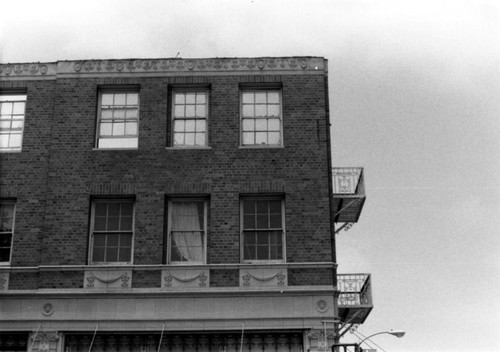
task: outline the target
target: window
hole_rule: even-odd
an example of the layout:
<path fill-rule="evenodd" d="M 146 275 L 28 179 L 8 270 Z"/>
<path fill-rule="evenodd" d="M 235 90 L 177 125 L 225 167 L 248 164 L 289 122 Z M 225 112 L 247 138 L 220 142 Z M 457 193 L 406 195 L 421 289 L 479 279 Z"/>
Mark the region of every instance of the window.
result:
<path fill-rule="evenodd" d="M 205 264 L 205 259 L 206 238 L 207 218 L 207 201 L 202 199 L 171 199 L 168 203 L 168 239 L 167 262 L 175 264 Z"/>
<path fill-rule="evenodd" d="M 26 94 L 0 94 L 0 151 L 21 151 L 23 132 L 26 102 Z"/>
<path fill-rule="evenodd" d="M 103 149 L 108 148 L 138 148 L 138 142 L 139 101 L 139 93 L 136 91 L 105 91 L 100 92 L 100 99 L 98 115 L 97 132 L 97 148 Z"/>
<path fill-rule="evenodd" d="M 90 264 L 117 263 L 132 263 L 132 257 L 133 238 L 134 220 L 134 205 L 132 200 L 109 200 L 95 200 L 92 205 L 92 217 L 90 247 Z"/>
<path fill-rule="evenodd" d="M 207 129 L 208 107 L 208 93 L 205 91 L 174 91 L 173 106 L 173 147 L 207 146 Z"/>
<path fill-rule="evenodd" d="M 241 221 L 242 227 L 243 261 L 284 261 L 284 235 L 285 231 L 284 226 L 284 203 L 282 199 L 276 198 L 243 198 L 241 204 L 241 211 L 242 217 Z"/>
<path fill-rule="evenodd" d="M 264 146 L 271 146 L 282 145 L 282 127 L 281 100 L 280 90 L 244 90 L 241 94 L 241 126 L 242 134 L 241 138 L 243 146 L 259 145 Z"/>
<path fill-rule="evenodd" d="M 12 201 L 6 201 L 0 200 L 0 265 L 10 264 L 10 262 L 12 243 L 14 228 L 14 209 L 15 203 Z"/>

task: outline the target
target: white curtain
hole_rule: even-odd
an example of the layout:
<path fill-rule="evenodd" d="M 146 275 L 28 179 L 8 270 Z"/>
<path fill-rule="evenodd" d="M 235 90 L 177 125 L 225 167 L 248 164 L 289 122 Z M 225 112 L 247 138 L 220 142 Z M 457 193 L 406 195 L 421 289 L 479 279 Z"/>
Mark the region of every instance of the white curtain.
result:
<path fill-rule="evenodd" d="M 182 257 L 182 261 L 195 262 L 203 262 L 203 246 L 204 208 L 202 202 L 172 202 L 172 219 L 171 230 L 172 252 L 176 248 Z"/>

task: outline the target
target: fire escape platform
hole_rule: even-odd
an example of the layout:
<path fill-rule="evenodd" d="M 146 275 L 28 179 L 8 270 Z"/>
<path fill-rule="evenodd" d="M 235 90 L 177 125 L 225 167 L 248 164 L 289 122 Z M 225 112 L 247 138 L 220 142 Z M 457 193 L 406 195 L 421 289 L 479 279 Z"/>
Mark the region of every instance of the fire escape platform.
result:
<path fill-rule="evenodd" d="M 371 289 L 371 279 L 370 274 L 340 274 L 337 276 L 338 280 L 338 288 L 340 292 L 338 300 L 339 317 L 342 322 L 348 324 L 362 324 L 366 319 L 373 308 L 373 305 Z"/>
<path fill-rule="evenodd" d="M 364 183 L 363 168 L 359 167 L 352 167 L 348 168 L 332 168 L 333 186 L 333 202 L 334 220 L 335 222 L 350 223 L 354 223 L 358 221 L 366 199 Z"/>

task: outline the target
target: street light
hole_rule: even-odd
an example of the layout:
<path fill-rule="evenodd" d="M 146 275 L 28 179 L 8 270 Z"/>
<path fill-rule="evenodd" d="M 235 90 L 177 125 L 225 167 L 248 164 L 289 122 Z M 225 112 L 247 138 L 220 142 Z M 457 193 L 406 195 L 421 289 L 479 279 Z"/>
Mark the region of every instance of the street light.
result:
<path fill-rule="evenodd" d="M 357 351 L 359 351 L 362 344 L 364 342 L 368 339 L 374 336 L 382 334 L 389 334 L 395 336 L 399 338 L 403 337 L 405 335 L 405 331 L 399 330 L 392 330 L 381 332 L 376 333 L 364 338 L 363 341 L 362 339 L 358 345 Z"/>

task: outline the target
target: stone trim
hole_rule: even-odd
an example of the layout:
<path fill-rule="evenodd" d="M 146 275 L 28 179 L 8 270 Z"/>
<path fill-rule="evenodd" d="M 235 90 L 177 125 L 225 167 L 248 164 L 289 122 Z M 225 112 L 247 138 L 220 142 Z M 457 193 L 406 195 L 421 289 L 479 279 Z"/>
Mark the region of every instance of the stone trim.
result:
<path fill-rule="evenodd" d="M 26 78 L 48 78 L 61 75 L 77 76 L 128 75 L 132 74 L 151 75 L 157 75 L 200 74 L 260 74 L 264 71 L 267 75 L 273 73 L 282 74 L 299 74 L 305 72 L 309 74 L 324 74 L 327 70 L 327 60 L 320 57 L 259 57 L 255 58 L 220 58 L 186 59 L 173 58 L 163 59 L 134 59 L 100 60 L 60 61 L 53 63 L 28 63 L 0 64 L 0 77 L 13 79 Z"/>

